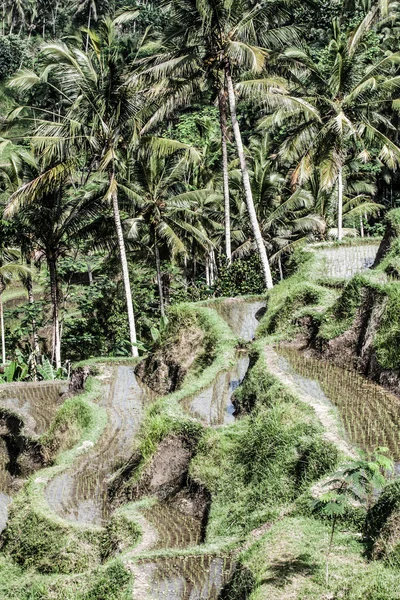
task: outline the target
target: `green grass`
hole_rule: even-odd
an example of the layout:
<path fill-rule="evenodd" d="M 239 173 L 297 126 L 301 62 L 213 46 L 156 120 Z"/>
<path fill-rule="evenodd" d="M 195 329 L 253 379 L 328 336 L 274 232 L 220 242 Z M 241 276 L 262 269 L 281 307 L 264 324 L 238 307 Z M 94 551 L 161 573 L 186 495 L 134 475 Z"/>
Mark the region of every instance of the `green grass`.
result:
<path fill-rule="evenodd" d="M 44 491 L 49 481 L 70 467 L 81 451 L 80 446 L 83 441 L 97 442 L 106 424 L 106 411 L 92 402 L 98 397 L 102 390 L 100 383 L 93 379 L 88 379 L 86 390 L 80 396 L 67 400 L 60 409 L 48 433 L 44 436 L 43 441 L 48 448 L 57 447 L 61 441 L 61 446 L 64 450 L 57 458 L 54 466 L 42 470 L 31 477 L 22 490 L 13 500 L 6 532 L 4 549 L 16 562 L 28 568 L 32 567 L 42 572 L 70 573 L 82 571 L 93 567 L 100 562 L 102 529 L 94 526 L 82 526 L 65 520 L 52 512 L 44 497 Z"/>
<path fill-rule="evenodd" d="M 327 586 L 325 581 L 326 555 L 330 529 L 326 524 L 311 518 L 288 516 L 273 524 L 269 532 L 256 542 L 240 556 L 240 563 L 248 574 L 247 581 L 252 592 L 246 597 L 250 600 L 317 600 L 325 599 L 362 600 L 398 600 L 400 596 L 400 571 L 392 569 L 381 563 L 370 563 L 362 556 L 363 550 L 360 537 L 352 531 L 344 529 L 338 530 L 334 538 L 333 548 L 329 560 L 329 577 Z M 234 590 L 229 598 L 234 599 L 242 596 L 234 595 L 239 590 Z"/>
<path fill-rule="evenodd" d="M 157 449 L 161 441 L 170 435 L 183 435 L 191 439 L 196 443 L 203 431 L 203 427 L 198 421 L 187 414 L 182 407 L 182 401 L 197 394 L 210 385 L 216 377 L 219 372 L 228 370 L 235 364 L 237 340 L 224 320 L 213 310 L 199 304 L 184 304 L 174 307 L 170 314 L 170 328 L 164 336 L 160 343 L 161 348 L 163 343 L 171 344 L 171 338 L 177 335 L 184 335 L 185 328 L 195 324 L 203 328 L 206 332 L 205 343 L 214 359 L 209 365 L 200 370 L 198 364 L 188 373 L 179 390 L 155 401 L 147 411 L 138 436 L 136 445 L 142 457 L 141 463 L 134 476 L 136 480 Z"/>
<path fill-rule="evenodd" d="M 257 344 L 259 355 L 241 390 L 240 403 L 251 410 L 251 414 L 237 421 L 232 426 L 206 431 L 200 440 L 196 455 L 191 464 L 190 476 L 208 488 L 213 498 L 207 532 L 207 542 L 211 543 L 223 538 L 242 537 L 252 530 L 267 522 L 276 520 L 310 484 L 335 468 L 338 460 L 338 453 L 335 447 L 322 438 L 322 427 L 317 423 L 314 412 L 306 405 L 297 400 L 295 396 L 272 375 L 268 373 L 263 352 L 263 341 Z"/>

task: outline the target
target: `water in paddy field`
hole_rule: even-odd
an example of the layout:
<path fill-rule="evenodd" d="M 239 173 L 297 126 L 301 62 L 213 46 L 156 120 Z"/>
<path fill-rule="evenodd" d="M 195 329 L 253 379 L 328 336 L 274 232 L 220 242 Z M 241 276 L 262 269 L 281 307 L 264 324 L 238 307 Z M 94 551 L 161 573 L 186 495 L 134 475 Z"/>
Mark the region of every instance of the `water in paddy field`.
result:
<path fill-rule="evenodd" d="M 241 384 L 248 370 L 250 361 L 248 355 L 244 352 L 239 354 L 237 361 L 231 370 L 219 373 L 210 386 L 203 390 L 193 397 L 185 399 L 182 404 L 187 412 L 210 427 L 232 423 L 235 419 L 235 408 L 232 402 L 234 392 Z M 231 298 L 222 302 L 216 302 L 213 307 L 224 319 L 238 337 L 246 341 L 250 341 L 254 338 L 259 322 L 257 315 L 265 306 L 265 301 L 236 301 Z"/>
<path fill-rule="evenodd" d="M 134 438 L 138 431 L 142 420 L 145 406 L 153 397 L 149 389 L 139 382 L 132 366 L 119 366 L 110 369 L 109 381 L 99 402 L 107 411 L 107 425 L 100 439 L 95 446 L 82 454 L 74 463 L 73 468 L 52 479 L 45 491 L 46 500 L 53 510 L 66 519 L 81 523 L 104 524 L 109 516 L 109 507 L 107 493 L 107 478 L 111 475 L 131 457 Z"/>
<path fill-rule="evenodd" d="M 229 371 L 219 373 L 211 385 L 204 390 L 200 392 L 193 398 L 186 399 L 182 403 L 186 411 L 203 422 L 205 424 L 211 426 L 215 426 L 232 423 L 235 419 L 235 408 L 232 402 L 232 398 L 235 391 L 242 382 L 247 372 L 249 366 L 250 360 L 247 354 L 244 354 L 239 357 L 237 362 L 233 368 Z"/>
<path fill-rule="evenodd" d="M 282 346 L 275 349 L 280 357 L 279 366 L 282 371 L 288 374 L 299 391 L 317 400 L 333 405 L 337 408 L 344 430 L 349 441 L 354 445 L 368 452 L 372 452 L 378 447 L 389 447 L 390 454 L 396 463 L 400 463 L 400 400 L 394 395 L 363 377 L 356 372 L 343 369 L 323 360 L 306 356 L 296 348 Z"/>
<path fill-rule="evenodd" d="M 236 336 L 246 341 L 251 341 L 255 337 L 255 333 L 259 323 L 257 315 L 261 309 L 265 308 L 266 300 L 254 301 L 246 301 L 236 300 L 232 298 L 221 302 L 217 302 L 212 306 L 228 324 Z"/>
<path fill-rule="evenodd" d="M 146 596 L 146 600 L 218 600 L 221 591 L 232 576 L 234 568 L 234 563 L 230 557 L 204 555 L 200 556 L 166 557 L 158 558 L 156 562 L 149 562 L 139 565 L 151 582 L 150 590 Z"/>
<path fill-rule="evenodd" d="M 20 416 L 24 424 L 23 432 L 31 437 L 38 437 L 44 433 L 49 426 L 62 402 L 61 396 L 62 388 L 65 388 L 65 382 L 46 382 L 26 383 L 0 384 L 0 409 L 5 408 Z"/>
<path fill-rule="evenodd" d="M 374 263 L 379 247 L 379 242 L 364 244 L 357 246 L 341 246 L 326 248 L 318 248 L 318 254 L 325 258 L 324 272 L 326 276 L 334 278 L 351 278 L 356 274 L 364 271 L 370 268 Z"/>
<path fill-rule="evenodd" d="M 62 402 L 61 395 L 64 385 L 60 382 L 40 382 L 36 383 L 24 383 L 0 384 L 0 409 L 5 409 L 19 416 L 23 423 L 22 434 L 33 438 L 37 438 L 46 431 Z M 9 455 L 4 437 L 8 432 L 4 431 L 0 438 L 0 532 L 4 530 L 8 516 L 8 507 L 11 502 L 15 481 L 8 469 L 9 461 Z"/>

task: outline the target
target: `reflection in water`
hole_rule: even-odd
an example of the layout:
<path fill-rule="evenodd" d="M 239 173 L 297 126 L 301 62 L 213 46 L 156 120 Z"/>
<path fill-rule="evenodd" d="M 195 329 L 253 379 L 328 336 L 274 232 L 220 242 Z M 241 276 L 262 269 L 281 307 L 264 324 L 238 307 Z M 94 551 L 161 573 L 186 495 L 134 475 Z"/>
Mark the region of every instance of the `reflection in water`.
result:
<path fill-rule="evenodd" d="M 156 562 L 152 562 L 141 565 L 151 582 L 151 591 L 146 597 L 150 600 L 217 600 L 221 590 L 231 577 L 234 567 L 231 557 L 203 555 L 201 556 L 173 557 L 169 558 L 165 557 L 158 558 Z"/>
<path fill-rule="evenodd" d="M 236 336 L 246 341 L 252 341 L 259 323 L 257 319 L 257 313 L 265 307 L 265 300 L 259 301 L 242 301 L 233 299 L 229 299 L 222 302 L 215 302 L 212 306 L 228 324 L 231 328 Z"/>
<path fill-rule="evenodd" d="M 354 371 L 350 371 L 334 366 L 330 363 L 320 359 L 307 357 L 297 349 L 283 346 L 276 349 L 281 358 L 279 365 L 282 371 L 289 373 L 296 386 L 308 395 L 337 407 L 346 433 L 351 443 L 369 452 L 380 446 L 389 448 L 392 457 L 397 463 L 400 459 L 400 400 L 385 389 L 371 382 Z"/>
<path fill-rule="evenodd" d="M 50 482 L 45 491 L 46 500 L 54 511 L 67 519 L 83 523 L 101 524 L 105 522 L 109 515 L 107 492 L 107 478 L 131 456 L 134 436 L 138 431 L 142 419 L 145 403 L 151 399 L 151 392 L 139 383 L 131 366 L 117 366 L 111 376 L 111 385 L 107 385 L 99 404 L 107 409 L 108 419 L 106 427 L 99 441 L 94 448 L 87 451 L 75 462 L 73 471 L 67 471 L 56 477 Z"/>
<path fill-rule="evenodd" d="M 238 360 L 234 368 L 229 371 L 219 373 L 216 378 L 210 386 L 197 394 L 194 398 L 190 398 L 183 401 L 183 405 L 186 411 L 190 413 L 207 425 L 214 426 L 232 423 L 235 419 L 234 414 L 235 409 L 232 403 L 232 397 L 234 392 L 243 380 L 247 372 L 250 360 L 247 355 L 242 355 Z"/>

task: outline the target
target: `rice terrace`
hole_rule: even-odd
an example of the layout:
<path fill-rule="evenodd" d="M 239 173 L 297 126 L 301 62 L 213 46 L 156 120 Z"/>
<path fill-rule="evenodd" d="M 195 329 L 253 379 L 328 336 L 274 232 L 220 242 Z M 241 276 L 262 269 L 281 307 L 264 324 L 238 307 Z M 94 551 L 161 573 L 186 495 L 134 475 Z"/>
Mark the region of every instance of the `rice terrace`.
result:
<path fill-rule="evenodd" d="M 400 600 L 400 51 L 400 4 L 390 0 L 105 0 L 3 0 L 0 31 L 0 600 Z"/>

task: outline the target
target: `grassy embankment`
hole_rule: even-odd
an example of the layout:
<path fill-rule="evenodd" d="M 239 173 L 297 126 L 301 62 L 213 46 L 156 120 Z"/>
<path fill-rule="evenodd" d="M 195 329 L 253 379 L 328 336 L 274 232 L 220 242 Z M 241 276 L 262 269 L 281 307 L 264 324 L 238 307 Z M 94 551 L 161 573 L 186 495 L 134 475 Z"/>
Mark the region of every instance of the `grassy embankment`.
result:
<path fill-rule="evenodd" d="M 122 559 L 109 559 L 102 567 L 101 560 L 113 554 L 114 550 L 133 546 L 141 534 L 135 522 L 136 505 L 126 505 L 116 512 L 107 528 L 70 523 L 51 511 L 45 500 L 44 491 L 49 480 L 72 466 L 83 441 L 97 442 L 105 426 L 107 415 L 95 402 L 101 391 L 101 383 L 95 378 L 91 378 L 84 393 L 65 402 L 52 425 L 41 441 L 50 452 L 59 453 L 54 465 L 33 475 L 13 501 L 3 552 L 0 558 L 0 598 L 24 600 L 38 598 L 44 599 L 51 598 L 86 600 L 125 598 L 131 588 L 132 576 L 123 565 Z M 171 343 L 175 335 L 182 334 L 187 326 L 194 323 L 205 330 L 204 344 L 208 355 L 199 358 L 180 391 L 156 402 L 149 408 L 138 443 L 145 463 L 153 453 L 159 441 L 169 434 L 177 432 L 199 437 L 202 426 L 184 413 L 179 404 L 180 400 L 199 391 L 211 383 L 218 372 L 227 369 L 233 364 L 237 340 L 223 320 L 213 311 L 203 307 L 183 305 L 176 309 L 164 339 Z M 94 366 L 104 361 L 95 359 L 88 362 Z"/>

